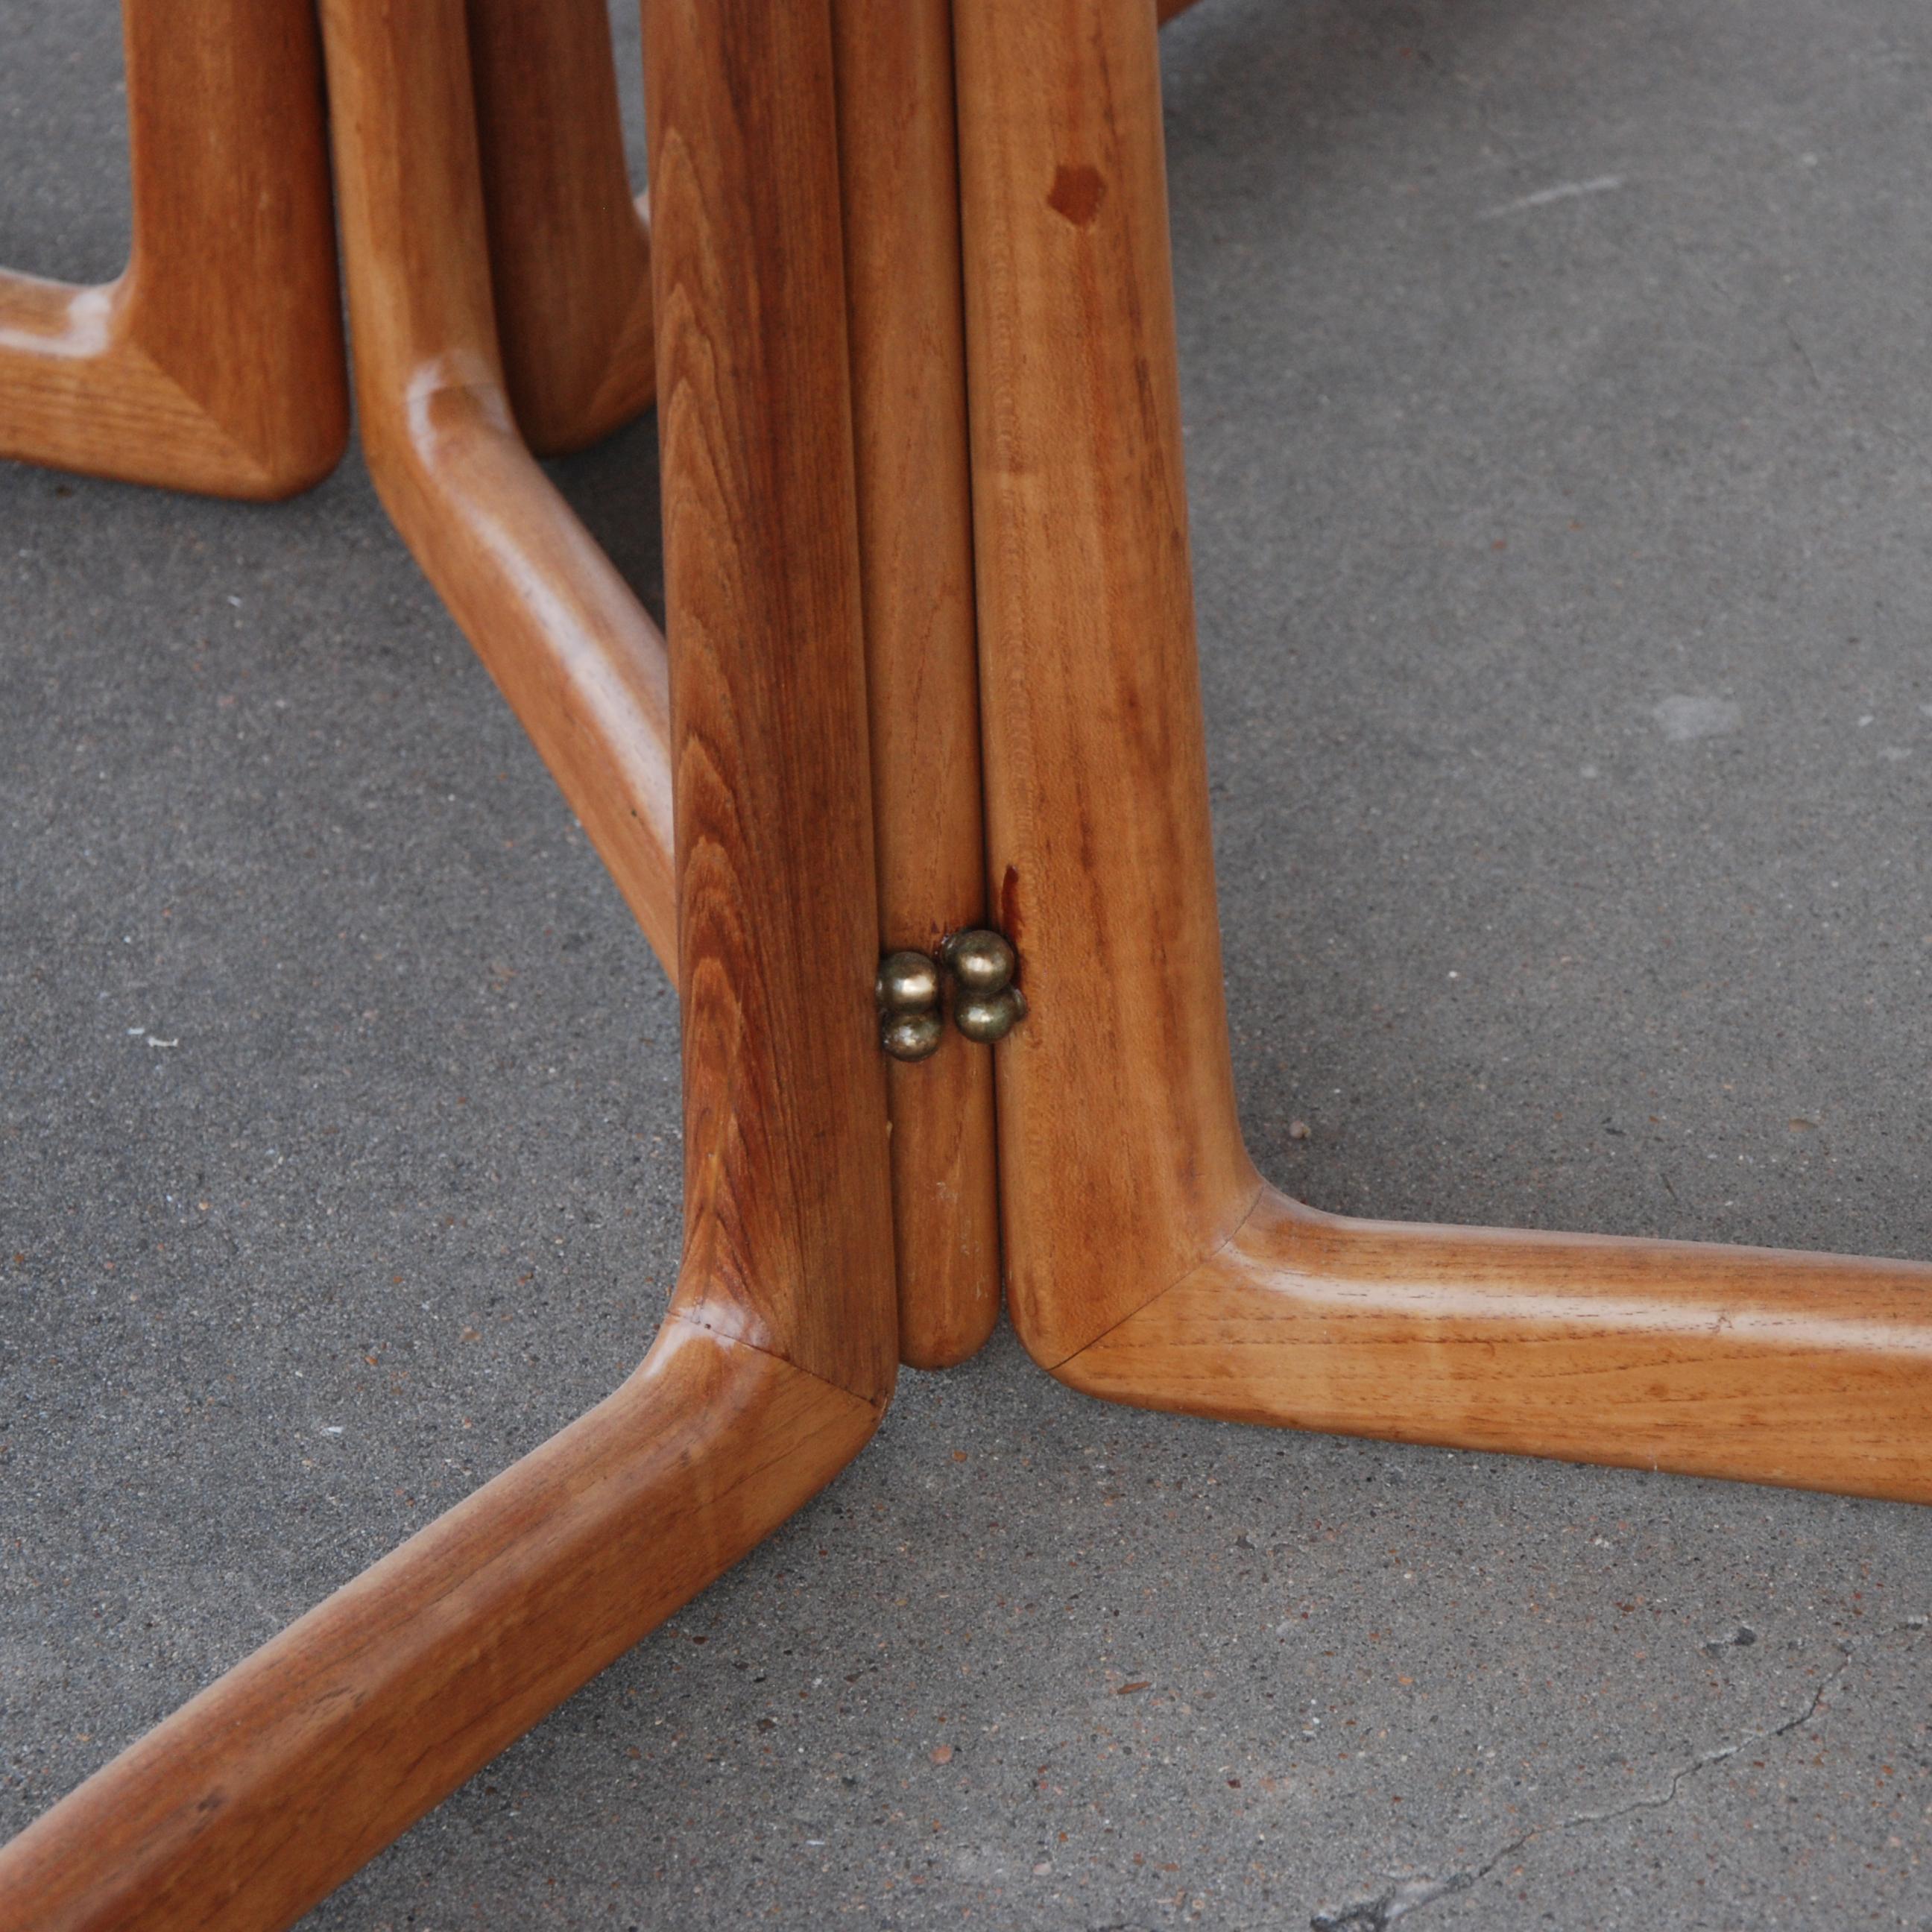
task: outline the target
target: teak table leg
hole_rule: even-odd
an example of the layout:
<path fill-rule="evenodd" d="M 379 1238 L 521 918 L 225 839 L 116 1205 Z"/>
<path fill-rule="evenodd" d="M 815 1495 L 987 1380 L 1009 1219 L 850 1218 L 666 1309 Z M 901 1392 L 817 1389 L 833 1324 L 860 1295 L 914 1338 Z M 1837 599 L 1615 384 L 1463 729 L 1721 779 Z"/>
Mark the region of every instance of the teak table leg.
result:
<path fill-rule="evenodd" d="M 123 0 L 134 241 L 128 269 L 113 284 L 87 288 L 0 272 L 0 455 L 134 482 L 244 498 L 280 499 L 313 485 L 333 469 L 346 442 L 348 416 L 318 48 L 311 0 L 208 0 L 187 8 L 164 0 Z"/>
<path fill-rule="evenodd" d="M 1375 1222 L 1317 1214 L 1265 1187 L 1239 1138 L 1222 995 L 1192 626 L 1152 4 L 1087 0 L 956 0 L 954 26 L 988 877 L 972 881 L 974 724 L 940 0 L 649 0 L 646 23 L 670 652 L 535 466 L 511 421 L 493 314 L 463 0 L 322 0 L 365 424 L 384 500 L 536 739 L 662 953 L 675 941 L 683 1011 L 685 1255 L 668 1318 L 643 1366 L 613 1396 L 294 1624 L 0 1850 L 0 1932 L 270 1932 L 293 1918 L 801 1504 L 863 1445 L 889 1400 L 901 1348 L 894 1240 L 917 1270 L 937 1230 L 991 1252 L 969 1204 L 926 1223 L 920 1195 L 986 1158 L 982 1126 L 946 1152 L 926 1108 L 939 1091 L 978 1106 L 966 1068 L 938 1060 L 932 1089 L 893 1088 L 893 1125 L 923 1152 L 895 1172 L 871 983 L 881 934 L 926 944 L 982 905 L 1019 946 L 1032 1016 L 997 1048 L 1000 1198 L 1011 1308 L 1028 1348 L 1064 1381 L 1112 1399 L 1216 1416 L 1932 1501 L 1932 1267 L 1723 1247 Z M 940 1264 L 907 1307 L 908 1358 L 951 1359 L 990 1318 L 984 1273 Z"/>
<path fill-rule="evenodd" d="M 884 1077 L 871 990 L 879 947 L 829 0 L 648 0 L 645 18 L 666 568 L 676 762 L 688 1252 L 681 1302 L 693 1319 L 775 1353 L 873 1404 L 890 1394 L 898 1359 Z"/>
<path fill-rule="evenodd" d="M 483 199 L 461 0 L 423 0 L 409 32 L 376 32 L 369 0 L 324 0 L 338 188 L 364 449 L 386 508 L 536 743 L 667 969 L 674 970 L 676 946 L 668 672 L 662 638 L 636 597 L 532 458 L 512 418 L 496 342 Z"/>
<path fill-rule="evenodd" d="M 886 947 L 934 953 L 946 935 L 986 921 L 950 0 L 835 0 L 840 137 L 881 928 Z M 949 1366 L 976 1352 L 998 1320 L 999 1274 L 991 1056 L 950 1027 L 930 1059 L 889 1065 L 902 1360 L 924 1370 Z"/>
<path fill-rule="evenodd" d="M 1112 1399 L 1190 1412 L 1390 1438 L 1684 1471 L 1882 1496 L 1932 1501 L 1932 1267 L 1724 1247 L 1384 1224 L 1316 1214 L 1264 1187 L 1240 1141 L 1224 1009 L 1191 604 L 1154 9 L 1075 0 L 958 0 L 957 22 L 978 584 L 991 861 L 1006 928 L 1022 950 L 1032 1017 L 997 1048 L 1007 1298 L 1027 1347 L 1063 1381 Z"/>
<path fill-rule="evenodd" d="M 262 1932 L 286 1925 L 519 1733 L 745 1552 L 832 1475 L 868 1439 L 891 1393 L 896 1351 L 885 1097 L 869 985 L 877 944 L 828 15 L 817 4 L 652 0 L 670 602 L 674 651 L 686 1155 L 686 1255 L 670 1317 L 644 1365 L 614 1396 L 301 1620 L 46 1814 L 0 1854 L 0 1926 L 8 1932 Z M 379 76 L 416 88 L 459 41 L 458 0 L 396 10 L 368 0 L 329 0 L 332 69 L 350 142 L 379 131 L 362 90 Z M 761 106 L 740 124 L 725 101 Z"/>
<path fill-rule="evenodd" d="M 628 186 L 608 16 L 603 0 L 469 0 L 467 14 L 497 325 L 510 400 L 525 440 L 540 455 L 566 452 L 596 442 L 647 407 L 656 390 L 649 237 L 641 204 Z"/>

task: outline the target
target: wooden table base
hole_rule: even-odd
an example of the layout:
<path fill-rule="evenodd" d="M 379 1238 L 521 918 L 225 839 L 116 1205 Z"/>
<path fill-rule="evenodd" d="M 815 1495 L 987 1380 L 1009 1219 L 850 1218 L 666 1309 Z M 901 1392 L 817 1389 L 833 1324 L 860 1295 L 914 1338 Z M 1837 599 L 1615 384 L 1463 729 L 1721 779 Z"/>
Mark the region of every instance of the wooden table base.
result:
<path fill-rule="evenodd" d="M 547 88 L 604 87 L 593 58 L 519 74 L 508 15 L 468 40 L 464 0 L 322 0 L 342 227 L 366 444 L 386 504 L 550 764 L 682 992 L 686 1164 L 685 1260 L 663 1334 L 622 1389 L 248 1659 L 0 1850 L 3 1931 L 283 1926 L 781 1521 L 858 1452 L 890 1400 L 897 1360 L 952 1361 L 983 1340 L 996 1308 L 995 1220 L 1011 1316 L 1033 1357 L 1070 1384 L 1116 1401 L 1242 1420 L 1932 1502 L 1932 1267 L 1687 1244 L 1378 1223 L 1317 1214 L 1267 1189 L 1240 1141 L 1223 996 L 1192 625 L 1153 0 L 650 0 L 646 28 L 655 225 L 648 307 L 619 261 L 596 328 L 542 346 L 542 210 L 559 180 L 610 169 L 608 123 L 567 158 L 516 163 L 494 189 L 476 140 L 476 100 L 504 132 Z M 565 442 L 598 418 L 606 376 L 650 329 L 664 464 L 669 648 L 536 466 L 526 437 Z M 878 956 L 991 919 L 1015 944 L 1029 1016 L 993 1048 L 951 1030 L 930 1059 L 886 1065 L 871 983 Z M 643 248 L 626 196 L 584 216 Z M 496 316 L 524 345 L 507 376 Z"/>

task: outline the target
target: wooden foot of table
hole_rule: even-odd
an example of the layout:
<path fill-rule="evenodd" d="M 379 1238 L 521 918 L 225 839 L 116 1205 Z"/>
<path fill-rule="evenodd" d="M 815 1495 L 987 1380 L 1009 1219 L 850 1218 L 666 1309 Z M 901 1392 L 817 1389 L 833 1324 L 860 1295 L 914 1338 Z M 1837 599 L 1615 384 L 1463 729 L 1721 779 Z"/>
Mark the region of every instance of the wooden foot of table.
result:
<path fill-rule="evenodd" d="M 672 1318 L 642 1368 L 612 1396 L 302 1618 L 133 1746 L 0 1851 L 0 1926 L 9 1932 L 250 1932 L 290 1924 L 502 1749 L 755 1545 L 837 1473 L 872 1435 L 880 1408 L 770 1354 Z"/>
<path fill-rule="evenodd" d="M 1010 1309 L 1030 1352 L 1062 1379 L 1099 1395 L 1152 1407 L 1329 1430 L 1932 1502 L 1932 1267 L 1688 1244 L 1356 1222 L 1313 1212 L 1263 1189 L 1240 1139 L 1225 1012 L 1188 556 L 1154 20 L 1144 10 L 1057 1 L 958 0 L 958 46 L 980 640 L 992 869 L 1033 1013 L 998 1049 L 1000 1182 Z"/>
<path fill-rule="evenodd" d="M 129 481 L 242 498 L 280 499 L 314 485 L 332 470 L 346 444 L 348 418 L 317 37 L 309 0 L 214 0 L 186 10 L 163 0 L 123 0 L 133 199 L 133 244 L 129 267 L 115 283 L 88 288 L 0 272 L 0 455 Z"/>
<path fill-rule="evenodd" d="M 386 508 L 531 736 L 666 969 L 676 974 L 676 922 L 668 670 L 662 632 L 535 460 L 514 419 L 494 325 L 482 178 L 462 0 L 424 0 L 406 31 L 381 32 L 365 0 L 323 0 L 335 160 L 364 449 Z"/>

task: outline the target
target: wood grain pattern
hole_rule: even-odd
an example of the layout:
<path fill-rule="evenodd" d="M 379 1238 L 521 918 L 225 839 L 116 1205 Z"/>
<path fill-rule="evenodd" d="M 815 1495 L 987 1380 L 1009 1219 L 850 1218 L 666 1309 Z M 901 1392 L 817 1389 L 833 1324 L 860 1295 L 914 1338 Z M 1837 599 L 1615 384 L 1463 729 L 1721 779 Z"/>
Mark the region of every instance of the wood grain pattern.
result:
<path fill-rule="evenodd" d="M 469 0 L 468 13 L 500 341 L 512 406 L 526 441 L 538 455 L 562 454 L 592 443 L 642 412 L 655 397 L 655 368 L 646 195 L 632 196 L 626 175 L 608 20 L 599 0 L 553 0 L 540 9 L 519 0 Z M 860 134 L 878 133 L 888 166 L 934 167 L 938 127 L 952 130 L 950 52 L 945 54 L 944 99 L 932 91 L 940 74 L 935 46 L 950 32 L 940 0 L 851 0 L 836 13 L 842 71 L 864 62 L 847 51 L 848 22 L 878 34 L 878 69 L 895 74 L 908 92 Z M 868 201 L 868 211 L 928 269 L 927 241 L 954 227 L 954 166 L 946 152 L 947 193 L 925 199 L 926 182 L 902 177 L 916 198 L 890 207 Z M 977 1301 L 962 1299 L 958 1336 L 972 1331 L 982 1318 Z M 935 1331 L 930 1348 L 956 1360 L 961 1342 Z M 1163 24 L 1196 0 L 1159 0 Z M 854 305 L 866 298 L 854 280 Z"/>
<path fill-rule="evenodd" d="M 668 244 L 659 254 L 670 590 L 678 665 L 676 796 L 685 1034 L 686 1252 L 669 1320 L 644 1365 L 618 1393 L 266 1646 L 0 1850 L 0 1932 L 266 1932 L 284 1926 L 798 1507 L 868 1439 L 892 1391 L 897 1354 L 886 1103 L 870 994 L 877 940 L 829 17 L 826 8 L 652 0 L 653 112 Z M 460 0 L 324 0 L 353 281 L 372 242 L 416 265 L 406 292 L 377 275 L 359 291 L 401 340 L 456 341 L 476 308 L 480 257 L 466 242 L 446 256 L 424 242 L 479 220 L 458 127 L 469 124 Z M 402 415 L 442 395 L 451 372 L 488 392 L 473 342 L 404 396 Z M 428 236 L 390 222 L 405 178 L 430 214 Z"/>
<path fill-rule="evenodd" d="M 1319 1215 L 1262 1188 L 1240 1144 L 1226 1042 L 1189 581 L 1154 22 L 1150 10 L 1049 0 L 958 0 L 982 680 L 993 867 L 1017 914 L 1034 1016 L 1000 1052 L 1000 1148 L 1010 1306 L 1026 1346 L 1065 1382 L 1102 1396 L 1160 1408 L 1460 1447 L 1563 1456 L 1932 1502 L 1932 1267 L 1596 1237 L 1395 1226 Z"/>
<path fill-rule="evenodd" d="M 1017 1328 L 1040 1360 L 1057 1365 L 1180 1276 L 1242 1222 L 1260 1187 L 1239 1139 L 1225 1017 L 1187 548 L 1154 16 L 1150 6 L 1092 6 L 1065 0 L 958 0 L 956 7 L 988 841 L 996 920 L 1020 950 L 1031 1017 L 995 1051 L 1007 1299 Z"/>
<path fill-rule="evenodd" d="M 686 1198 L 695 1222 L 692 1317 L 782 1354 L 838 1385 L 871 1398 L 890 1388 L 897 1353 L 884 1065 L 872 994 L 878 938 L 830 0 L 650 0 L 645 17 L 669 634 L 677 789 Z"/>
<path fill-rule="evenodd" d="M 333 469 L 346 443 L 348 414 L 316 33 L 309 0 L 212 0 L 187 10 L 160 0 L 123 0 L 133 200 L 133 244 L 128 268 L 114 284 L 89 288 L 0 273 L 0 455 L 140 482 L 245 498 L 280 499 L 311 486 Z"/>
<path fill-rule="evenodd" d="M 1916 1264 L 1700 1244 L 1373 1222 L 1325 1215 L 1268 1191 L 1232 1242 L 1060 1368 L 1063 1380 L 1093 1394 L 1142 1406 L 1387 1439 L 1678 1472 L 1912 1502 L 1932 1502 L 1932 1268 Z"/>
<path fill-rule="evenodd" d="M 496 341 L 481 178 L 460 0 L 425 0 L 410 33 L 364 28 L 367 0 L 325 5 L 338 180 L 363 442 L 376 486 L 398 529 L 523 722 L 667 969 L 675 970 L 676 926 L 668 674 L 662 638 L 641 605 L 532 459 L 511 418 Z"/>
<path fill-rule="evenodd" d="M 947 934 L 985 923 L 986 913 L 950 0 L 837 0 L 834 7 L 841 159 L 880 922 L 884 947 L 934 952 Z M 919 1064 L 888 1063 L 902 1359 L 923 1370 L 950 1366 L 977 1352 L 998 1319 L 1000 1292 L 991 1056 L 950 1028 L 936 1054 Z"/>
<path fill-rule="evenodd" d="M 475 1771 L 746 1552 L 844 1466 L 873 1432 L 879 1409 L 765 1354 L 672 1319 L 644 1366 L 617 1393 L 309 1612 L 104 1768 L 0 1851 L 0 1932 L 266 1932 L 288 1925 Z"/>
<path fill-rule="evenodd" d="M 507 392 L 524 439 L 538 455 L 563 454 L 594 442 L 643 412 L 656 394 L 646 195 L 632 196 L 626 174 L 607 16 L 598 1 L 469 0 L 468 12 L 498 328 Z M 908 1360 L 931 1367 L 959 1359 L 997 1312 L 997 1282 L 988 1316 L 985 1292 L 968 1293 L 964 1277 L 991 1268 L 977 1225 L 958 1230 L 958 1282 L 916 1294 L 910 1306 L 931 1306 L 932 1332 L 907 1331 Z M 950 52 L 943 104 L 928 92 L 938 70 L 929 51 L 940 8 L 934 0 L 855 0 L 840 16 L 866 20 L 881 34 L 880 67 L 894 66 L 927 112 L 952 124 Z M 949 1159 L 961 1167 L 962 1192 L 976 1192 L 964 1174 L 977 1162 L 979 1104 L 968 1099 L 958 1148 L 935 1148 L 917 1157 L 916 1172 Z M 903 161 L 931 162 L 937 151 L 902 104 L 888 112 L 885 145 Z M 922 210 L 934 233 L 952 227 L 956 212 L 950 194 L 899 204 L 898 228 L 915 232 Z M 935 1230 L 914 1267 L 929 1282 L 946 1235 Z M 931 1134 L 940 1115 L 914 1102 L 916 1124 L 895 1132 Z M 1159 0 L 1163 24 L 1195 0 Z"/>
<path fill-rule="evenodd" d="M 469 0 L 467 14 L 497 328 L 509 400 L 524 440 L 538 454 L 562 454 L 596 441 L 646 409 L 656 392 L 648 226 L 628 181 L 608 16 L 603 0 Z"/>

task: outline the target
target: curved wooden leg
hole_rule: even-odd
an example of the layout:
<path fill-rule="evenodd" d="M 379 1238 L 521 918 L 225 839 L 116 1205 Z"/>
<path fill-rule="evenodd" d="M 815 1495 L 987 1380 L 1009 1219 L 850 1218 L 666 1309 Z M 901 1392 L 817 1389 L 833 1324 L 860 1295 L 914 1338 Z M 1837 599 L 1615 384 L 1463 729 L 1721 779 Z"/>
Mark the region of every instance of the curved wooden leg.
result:
<path fill-rule="evenodd" d="M 1269 1190 L 1231 1241 L 1057 1369 L 1062 1379 L 1090 1393 L 1148 1407 L 1398 1441 L 1520 1453 L 1932 1502 L 1932 1270 L 1910 1264 L 1718 1246 L 1382 1222 L 1321 1214 Z"/>
<path fill-rule="evenodd" d="M 497 349 L 478 146 L 460 0 L 433 0 L 407 33 L 376 32 L 362 0 L 325 6 L 338 179 L 363 444 L 378 490 L 400 531 L 532 738 L 668 971 L 676 968 L 669 677 L 662 634 L 535 460 L 513 422 Z"/>
<path fill-rule="evenodd" d="M 333 468 L 346 444 L 348 416 L 317 40 L 310 0 L 216 0 L 186 10 L 160 0 L 123 0 L 134 234 L 129 268 L 114 284 L 85 288 L 0 272 L 0 456 L 168 487 L 256 500 L 283 498 L 314 484 Z"/>
<path fill-rule="evenodd" d="M 1656 1243 L 1391 1226 L 1316 1215 L 1263 1190 L 1239 1138 L 1223 1000 L 1192 622 L 1153 10 L 1051 0 L 958 0 L 956 7 L 980 640 L 992 878 L 1021 958 L 1032 1016 L 998 1048 L 1000 1180 L 1010 1306 L 1030 1351 L 1066 1382 L 1116 1400 L 1257 1420 L 1932 1501 L 1932 1267 Z"/>
<path fill-rule="evenodd" d="M 641 197 L 634 200 L 628 182 L 608 17 L 602 0 L 469 0 L 467 16 L 497 324 L 510 402 L 524 439 L 538 454 L 561 454 L 593 443 L 644 411 L 656 394 L 649 232 Z"/>
<path fill-rule="evenodd" d="M 290 1924 L 486 1762 L 748 1551 L 837 1473 L 871 1436 L 880 1408 L 752 1347 L 708 1334 L 674 1316 L 638 1372 L 611 1397 L 308 1613 L 140 1741 L 0 1851 L 0 1926 L 8 1932 L 262 1931 Z"/>
<path fill-rule="evenodd" d="M 659 189 L 670 604 L 677 670 L 676 749 L 686 1157 L 685 1258 L 669 1320 L 644 1366 L 612 1397 L 267 1645 L 0 1851 L 0 1926 L 8 1932 L 266 1932 L 285 1924 L 797 1508 L 861 1448 L 890 1398 L 897 1355 L 886 1100 L 870 984 L 878 948 L 828 14 L 817 6 L 652 0 L 650 32 Z M 430 115 L 452 72 L 464 116 L 459 0 L 394 10 L 373 0 L 326 0 L 332 75 L 345 148 L 373 142 L 344 202 L 358 244 L 382 169 L 409 167 L 376 109 L 403 87 L 409 116 Z M 725 104 L 772 99 L 782 86 L 788 111 L 735 118 Z M 770 409 L 770 444 L 740 430 Z"/>

